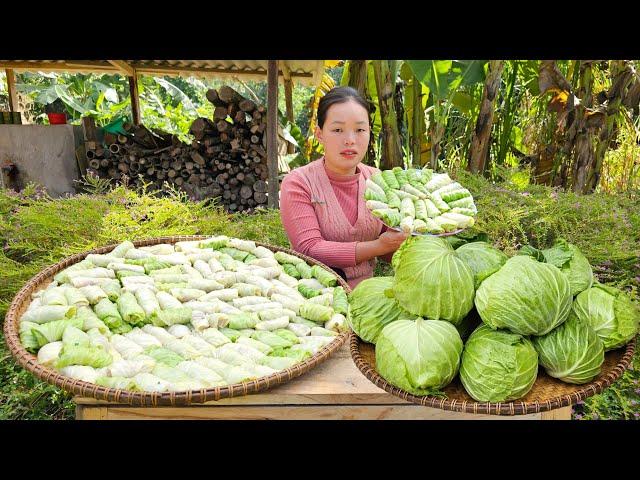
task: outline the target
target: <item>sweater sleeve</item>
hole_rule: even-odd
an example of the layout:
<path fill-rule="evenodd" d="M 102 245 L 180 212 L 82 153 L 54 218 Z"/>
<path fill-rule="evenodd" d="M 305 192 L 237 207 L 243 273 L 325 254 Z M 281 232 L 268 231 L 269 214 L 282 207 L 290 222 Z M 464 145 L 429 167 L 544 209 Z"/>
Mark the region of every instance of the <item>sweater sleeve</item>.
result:
<path fill-rule="evenodd" d="M 356 242 L 337 242 L 325 240 L 322 236 L 316 214 L 312 204 L 310 194 L 303 180 L 297 175 L 291 173 L 286 175 L 281 184 L 280 205 L 281 218 L 285 230 L 294 250 L 311 257 L 329 266 L 341 268 L 356 266 Z"/>

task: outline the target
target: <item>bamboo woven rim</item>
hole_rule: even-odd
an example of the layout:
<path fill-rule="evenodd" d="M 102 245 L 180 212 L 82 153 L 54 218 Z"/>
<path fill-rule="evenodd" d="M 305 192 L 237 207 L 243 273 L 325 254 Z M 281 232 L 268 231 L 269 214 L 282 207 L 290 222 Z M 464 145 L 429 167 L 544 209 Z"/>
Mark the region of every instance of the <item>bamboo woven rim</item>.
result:
<path fill-rule="evenodd" d="M 523 401 L 499 402 L 479 402 L 453 398 L 446 398 L 431 396 L 416 396 L 391 384 L 378 374 L 374 367 L 363 355 L 361 350 L 366 345 L 355 333 L 351 332 L 350 345 L 351 356 L 359 370 L 372 382 L 377 386 L 390 393 L 407 401 L 421 405 L 451 411 L 478 414 L 503 415 L 523 415 L 544 412 L 572 405 L 584 399 L 599 393 L 616 381 L 629 366 L 635 351 L 636 338 L 629 342 L 622 357 L 614 367 L 600 374 L 596 380 L 581 386 L 579 390 L 570 393 L 553 396 L 542 401 L 527 402 Z M 565 386 L 570 385 L 556 380 L 559 385 Z"/>
<path fill-rule="evenodd" d="M 80 396 L 135 406 L 181 406 L 256 393 L 286 382 L 301 375 L 324 361 L 345 343 L 350 333 L 344 331 L 310 358 L 287 369 L 250 381 L 229 385 L 197 390 L 170 392 L 136 392 L 106 387 L 64 376 L 57 371 L 39 364 L 36 357 L 22 346 L 19 336 L 19 319 L 30 303 L 32 293 L 47 285 L 59 271 L 82 260 L 89 254 L 104 254 L 114 249 L 118 244 L 113 244 L 70 256 L 38 273 L 18 292 L 12 301 L 5 318 L 4 329 L 5 340 L 16 362 L 45 382 L 53 384 L 64 390 Z M 183 241 L 202 240 L 211 237 L 202 235 L 160 237 L 132 242 L 137 247 Z M 346 291 L 350 291 L 346 282 L 329 267 L 312 258 L 291 250 L 262 243 L 254 242 L 273 251 L 281 251 L 301 258 L 313 265 L 318 265 L 332 272 Z"/>

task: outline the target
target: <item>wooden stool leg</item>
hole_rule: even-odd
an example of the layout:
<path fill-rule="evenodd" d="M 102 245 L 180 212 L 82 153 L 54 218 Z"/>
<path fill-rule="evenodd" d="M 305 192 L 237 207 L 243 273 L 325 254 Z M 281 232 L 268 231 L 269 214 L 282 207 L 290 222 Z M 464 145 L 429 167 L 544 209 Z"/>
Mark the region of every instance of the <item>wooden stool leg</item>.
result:
<path fill-rule="evenodd" d="M 572 407 L 569 406 L 541 413 L 541 420 L 571 420 Z"/>

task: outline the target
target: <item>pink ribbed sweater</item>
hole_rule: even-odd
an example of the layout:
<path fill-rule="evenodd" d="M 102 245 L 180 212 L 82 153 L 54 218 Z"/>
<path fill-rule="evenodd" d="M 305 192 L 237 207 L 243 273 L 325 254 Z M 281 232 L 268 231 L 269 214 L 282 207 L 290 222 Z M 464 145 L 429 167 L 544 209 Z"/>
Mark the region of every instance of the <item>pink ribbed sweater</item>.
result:
<path fill-rule="evenodd" d="M 359 240 L 349 241 L 337 241 L 333 238 L 323 238 L 317 214 L 312 201 L 312 194 L 309 188 L 308 181 L 301 169 L 296 169 L 286 175 L 281 185 L 280 204 L 281 216 L 283 225 L 294 250 L 312 257 L 329 266 L 343 269 L 356 266 L 356 246 Z M 358 212 L 359 202 L 365 203 L 358 190 L 361 173 L 360 169 L 353 175 L 338 175 L 326 169 L 323 159 L 320 159 L 327 177 L 340 207 L 351 226 L 355 226 L 358 219 Z M 386 228 L 379 220 L 375 219 L 379 225 L 371 237 L 364 240 L 375 240 Z M 327 228 L 324 224 L 325 236 L 332 237 L 331 232 L 327 233 Z M 391 253 L 380 258 L 390 261 Z M 367 215 L 371 215 L 367 209 L 360 209 Z M 349 282 L 353 288 L 361 279 L 356 282 Z"/>

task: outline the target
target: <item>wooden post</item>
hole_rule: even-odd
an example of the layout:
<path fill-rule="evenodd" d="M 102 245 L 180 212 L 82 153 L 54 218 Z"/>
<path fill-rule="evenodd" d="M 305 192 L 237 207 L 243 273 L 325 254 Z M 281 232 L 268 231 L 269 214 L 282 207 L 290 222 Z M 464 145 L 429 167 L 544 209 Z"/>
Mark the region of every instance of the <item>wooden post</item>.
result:
<path fill-rule="evenodd" d="M 286 113 L 287 118 L 293 125 L 294 121 L 294 117 L 292 97 L 293 83 L 291 78 L 289 69 L 286 64 L 283 63 L 282 70 L 283 70 L 285 95 Z M 292 155 L 295 151 L 295 146 L 289 142 L 287 144 L 287 153 Z"/>
<path fill-rule="evenodd" d="M 269 183 L 268 192 L 268 207 L 277 209 L 279 206 L 278 191 L 279 193 L 278 170 L 277 131 L 278 126 L 277 109 L 278 81 L 278 60 L 269 60 L 267 72 L 267 153 L 268 179 Z"/>
<path fill-rule="evenodd" d="M 15 75 L 13 69 L 5 69 L 6 74 L 8 91 L 9 103 L 9 111 L 17 111 L 18 105 L 19 107 L 17 93 L 15 87 Z"/>
<path fill-rule="evenodd" d="M 138 79 L 137 74 L 134 70 L 134 75 L 128 77 L 130 90 L 131 106 L 133 123 L 136 125 L 141 125 L 140 108 L 138 90 Z"/>

